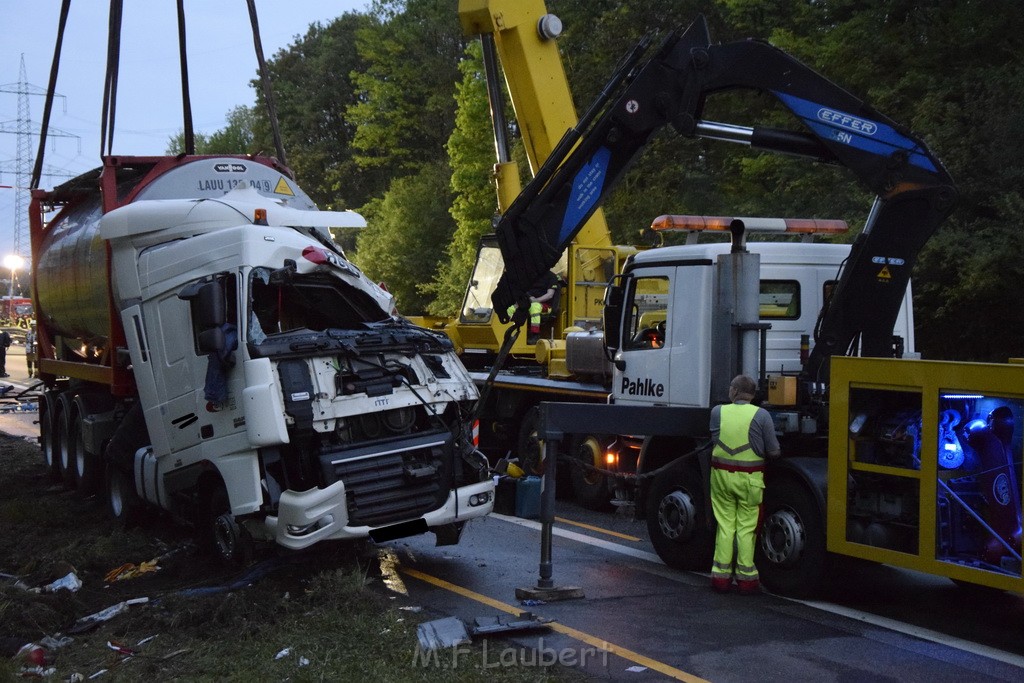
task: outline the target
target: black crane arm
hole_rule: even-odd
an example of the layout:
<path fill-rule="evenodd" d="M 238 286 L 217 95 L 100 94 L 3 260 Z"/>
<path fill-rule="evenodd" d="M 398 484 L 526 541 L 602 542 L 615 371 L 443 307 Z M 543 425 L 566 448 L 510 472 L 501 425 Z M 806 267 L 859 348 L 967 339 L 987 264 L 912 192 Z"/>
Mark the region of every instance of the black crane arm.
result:
<path fill-rule="evenodd" d="M 848 167 L 878 198 L 834 291 L 831 305 L 819 323 L 818 339 L 805 372 L 816 378 L 827 366 L 828 355 L 843 353 L 859 338 L 865 355 L 889 355 L 893 327 L 914 260 L 921 247 L 955 206 L 956 192 L 948 173 L 922 142 L 883 115 L 788 54 L 764 42 L 752 40 L 712 45 L 703 16 L 683 32 L 672 33 L 642 64 L 643 50 L 627 59 L 576 129 L 570 130 L 542 168 L 495 226 L 506 268 L 492 297 L 496 313 L 507 323 L 507 307 L 523 301 L 526 291 L 553 265 L 589 217 L 604 200 L 654 133 L 669 123 L 679 134 L 745 143 L 761 149 L 803 156 Z M 701 113 L 708 94 L 742 88 L 770 93 L 801 122 L 803 130 L 749 128 L 701 121 Z"/>

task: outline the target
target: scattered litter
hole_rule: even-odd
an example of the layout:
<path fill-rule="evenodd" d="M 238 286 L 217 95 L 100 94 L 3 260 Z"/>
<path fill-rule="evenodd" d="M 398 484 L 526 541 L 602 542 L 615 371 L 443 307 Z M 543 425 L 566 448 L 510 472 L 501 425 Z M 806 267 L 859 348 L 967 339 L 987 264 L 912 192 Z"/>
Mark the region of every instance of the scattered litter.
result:
<path fill-rule="evenodd" d="M 29 586 L 22 581 L 21 581 L 19 576 L 4 573 L 0 573 L 0 580 L 2 580 L 10 583 L 15 587 L 27 590 L 29 589 Z"/>
<path fill-rule="evenodd" d="M 72 627 L 67 631 L 70 633 L 82 633 L 92 629 L 101 623 L 108 621 L 114 617 L 127 611 L 130 606 L 135 605 L 144 604 L 149 601 L 149 597 L 142 597 L 123 601 L 94 614 L 78 619 Z"/>
<path fill-rule="evenodd" d="M 37 666 L 33 667 L 25 667 L 20 670 L 19 675 L 26 678 L 32 677 L 33 678 L 43 678 L 53 676 L 57 671 L 55 667 L 50 667 L 45 669 L 41 666 Z"/>
<path fill-rule="evenodd" d="M 404 611 L 415 613 L 421 612 L 423 608 L 419 606 L 404 606 L 399 608 L 399 610 Z"/>
<path fill-rule="evenodd" d="M 524 606 L 536 606 L 543 605 L 547 604 L 546 601 L 538 599 L 526 599 L 519 602 Z"/>
<path fill-rule="evenodd" d="M 109 670 L 106 669 L 102 669 L 98 671 L 89 676 L 89 680 L 95 679 L 104 674 Z"/>
<path fill-rule="evenodd" d="M 136 565 L 132 563 L 126 563 L 114 569 L 107 573 L 104 579 L 107 583 L 135 578 L 143 574 L 158 571 L 160 568 L 157 563 L 159 558 Z"/>
<path fill-rule="evenodd" d="M 15 657 L 37 667 L 43 666 L 47 664 L 47 651 L 41 645 L 34 643 L 27 643 L 18 650 Z"/>
<path fill-rule="evenodd" d="M 310 665 L 310 660 L 304 657 L 300 657 L 298 661 L 298 665 L 301 667 Z"/>
<path fill-rule="evenodd" d="M 136 655 L 138 652 L 122 644 L 114 641 L 107 641 L 107 647 L 112 650 L 120 654 L 130 657 Z"/>
<path fill-rule="evenodd" d="M 161 658 L 164 661 L 168 660 L 179 655 L 189 652 L 191 648 L 184 648 L 172 652 L 165 655 Z"/>
<path fill-rule="evenodd" d="M 46 636 L 39 640 L 39 644 L 50 650 L 54 650 L 59 649 L 71 644 L 73 641 L 72 637 L 64 636 L 57 638 L 50 636 Z"/>
<path fill-rule="evenodd" d="M 68 590 L 72 592 L 76 592 L 82 587 L 83 583 L 74 572 L 73 571 L 61 578 L 56 580 L 51 583 L 41 587 L 31 589 L 31 592 L 38 593 L 43 592 L 50 593 L 54 593 L 60 590 Z"/>
<path fill-rule="evenodd" d="M 154 640 L 154 639 L 158 636 L 154 635 L 142 639 L 137 642 L 135 646 L 140 646 L 148 643 Z"/>
<path fill-rule="evenodd" d="M 276 654 L 274 658 L 275 660 L 279 660 L 291 654 L 291 648 L 285 648 Z"/>
<path fill-rule="evenodd" d="M 636 665 L 627 668 L 626 671 L 633 673 L 638 673 L 646 671 L 647 667 Z"/>

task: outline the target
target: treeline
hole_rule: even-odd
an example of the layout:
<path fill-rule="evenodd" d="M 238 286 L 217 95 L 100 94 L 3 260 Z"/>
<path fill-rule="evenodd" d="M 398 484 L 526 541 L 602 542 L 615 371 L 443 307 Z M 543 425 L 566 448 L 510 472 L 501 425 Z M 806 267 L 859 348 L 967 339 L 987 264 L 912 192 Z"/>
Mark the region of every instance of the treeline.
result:
<path fill-rule="evenodd" d="M 1024 5 L 1017 0 L 586 0 L 548 0 L 547 5 L 566 25 L 559 43 L 579 112 L 591 103 L 623 54 L 645 33 L 683 27 L 701 13 L 707 17 L 715 41 L 762 38 L 785 50 L 922 137 L 947 166 L 962 193 L 959 208 L 924 249 L 914 273 L 918 348 L 929 358 L 1001 361 L 1024 354 L 1024 311 L 1016 287 L 1024 278 L 1019 236 L 1024 168 L 1024 49 Z M 365 214 L 370 224 L 348 248 L 351 256 L 371 277 L 386 282 L 404 313 L 451 314 L 458 310 L 479 235 L 487 232 L 496 206 L 489 172 L 495 158 L 477 42 L 461 34 L 455 0 L 376 0 L 363 12 L 344 14 L 326 26 L 318 25 L 269 60 L 287 158 L 304 189 L 324 208 L 354 208 Z M 652 217 L 665 213 L 841 217 L 860 229 L 873 198 L 842 169 L 716 143 L 681 139 L 667 130 L 654 140 L 605 207 L 616 241 L 632 244 Z M 206 152 L 255 152 L 273 149 L 262 102 L 234 110 L 227 128 L 197 142 Z M 743 95 L 709 100 L 706 118 L 740 124 L 796 125 L 769 96 Z"/>

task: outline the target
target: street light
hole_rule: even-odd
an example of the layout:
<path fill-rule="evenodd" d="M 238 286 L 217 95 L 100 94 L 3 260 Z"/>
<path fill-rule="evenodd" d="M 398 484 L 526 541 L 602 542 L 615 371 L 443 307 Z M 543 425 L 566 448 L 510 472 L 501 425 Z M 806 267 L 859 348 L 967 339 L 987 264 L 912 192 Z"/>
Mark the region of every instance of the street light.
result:
<path fill-rule="evenodd" d="M 13 322 L 13 298 L 14 282 L 17 270 L 21 269 L 25 263 L 25 259 L 19 255 L 15 254 L 9 254 L 3 257 L 3 264 L 4 268 L 9 269 L 11 274 L 10 279 L 7 306 L 7 318 Z"/>

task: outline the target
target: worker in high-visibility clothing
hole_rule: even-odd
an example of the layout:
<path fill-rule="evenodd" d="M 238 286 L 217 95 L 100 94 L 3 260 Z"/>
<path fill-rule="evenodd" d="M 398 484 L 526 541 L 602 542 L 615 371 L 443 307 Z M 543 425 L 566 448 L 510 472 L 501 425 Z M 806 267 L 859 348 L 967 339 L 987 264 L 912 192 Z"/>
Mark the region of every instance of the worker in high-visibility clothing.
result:
<path fill-rule="evenodd" d="M 764 491 L 764 469 L 766 460 L 779 457 L 781 452 L 770 413 L 750 403 L 757 390 L 755 381 L 747 375 L 739 375 L 731 381 L 729 391 L 730 404 L 715 406 L 711 410 L 710 426 L 713 442 L 711 478 L 711 503 L 717 526 L 715 549 L 711 573 L 711 586 L 717 592 L 729 592 L 735 580 L 738 591 L 743 594 L 760 594 L 759 576 L 754 561 L 755 533 Z"/>

